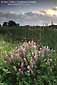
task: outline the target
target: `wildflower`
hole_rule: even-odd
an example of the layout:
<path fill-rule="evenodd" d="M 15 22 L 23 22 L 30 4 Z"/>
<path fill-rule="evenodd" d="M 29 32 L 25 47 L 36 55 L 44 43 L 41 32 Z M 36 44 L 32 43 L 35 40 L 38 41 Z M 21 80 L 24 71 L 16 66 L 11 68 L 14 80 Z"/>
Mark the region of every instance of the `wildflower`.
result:
<path fill-rule="evenodd" d="M 14 54 L 11 54 L 11 58 L 12 60 L 14 56 L 12 55 Z"/>
<path fill-rule="evenodd" d="M 47 46 L 48 47 L 44 46 L 40 46 L 39 43 L 37 46 L 36 41 L 35 43 L 32 39 L 32 41 L 28 41 L 27 43 L 27 41 L 23 42 L 24 43 L 20 46 L 15 48 L 12 52 L 12 53 L 9 54 L 11 55 L 7 55 L 10 57 L 8 58 L 11 63 L 12 61 L 18 59 L 16 60 L 20 60 L 20 63 L 16 66 L 17 70 L 21 72 L 21 73 L 28 72 L 26 71 L 33 73 L 32 68 L 33 70 L 33 67 L 36 63 L 38 59 L 38 55 L 40 58 L 41 56 L 44 57 L 45 55 L 49 55 L 50 51 L 49 47 Z M 50 61 L 52 61 L 52 59 L 46 59 L 48 60 L 44 59 L 45 62 L 46 60 L 46 64 L 50 65 Z M 14 68 L 15 70 L 15 67 Z"/>
<path fill-rule="evenodd" d="M 28 64 L 27 68 L 30 69 L 30 66 Z"/>
<path fill-rule="evenodd" d="M 21 72 L 21 69 L 19 67 L 19 72 Z"/>
<path fill-rule="evenodd" d="M 51 63 L 52 61 L 52 59 L 48 59 L 50 60 Z"/>
<path fill-rule="evenodd" d="M 35 42 L 34 41 L 34 46 L 33 46 L 36 50 L 37 47 Z"/>
<path fill-rule="evenodd" d="M 38 56 L 41 56 L 41 51 L 38 51 Z"/>

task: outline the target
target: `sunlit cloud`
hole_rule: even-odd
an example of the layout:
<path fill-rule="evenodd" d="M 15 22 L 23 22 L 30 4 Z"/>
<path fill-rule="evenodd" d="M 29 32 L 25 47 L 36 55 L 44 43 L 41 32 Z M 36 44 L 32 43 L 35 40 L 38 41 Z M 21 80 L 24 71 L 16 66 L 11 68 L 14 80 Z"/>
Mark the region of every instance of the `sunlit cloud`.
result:
<path fill-rule="evenodd" d="M 46 9 L 34 10 L 31 12 L 34 13 L 43 15 L 47 15 L 52 17 L 53 16 L 57 16 L 57 7 L 54 8 L 48 9 Z"/>

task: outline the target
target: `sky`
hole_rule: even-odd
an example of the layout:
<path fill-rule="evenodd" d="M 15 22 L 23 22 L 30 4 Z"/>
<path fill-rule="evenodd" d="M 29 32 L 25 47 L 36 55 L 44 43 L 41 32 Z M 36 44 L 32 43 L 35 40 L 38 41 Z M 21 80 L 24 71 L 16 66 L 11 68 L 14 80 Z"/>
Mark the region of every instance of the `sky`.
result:
<path fill-rule="evenodd" d="M 17 23 L 19 23 L 21 25 L 47 25 L 51 24 L 52 21 L 54 24 L 57 24 L 57 0 L 22 0 L 24 1 L 20 0 L 0 0 L 0 22 L 1 24 L 6 21 L 13 20 Z"/>

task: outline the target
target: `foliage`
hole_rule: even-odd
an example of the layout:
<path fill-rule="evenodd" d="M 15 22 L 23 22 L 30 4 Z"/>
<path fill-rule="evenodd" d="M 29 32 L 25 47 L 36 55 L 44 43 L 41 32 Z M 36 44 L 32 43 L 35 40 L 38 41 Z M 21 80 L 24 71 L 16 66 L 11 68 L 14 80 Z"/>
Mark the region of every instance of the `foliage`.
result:
<path fill-rule="evenodd" d="M 45 85 L 57 85 L 57 67 L 56 69 L 57 65 L 57 54 L 55 53 L 51 53 L 50 56 L 39 57 L 39 58 L 34 68 L 34 73 L 36 74 L 34 74 L 36 82 L 38 82 L 39 85 L 42 85 L 40 84 Z M 36 85 L 37 85 L 37 84 L 36 83 Z"/>
<path fill-rule="evenodd" d="M 21 69 L 21 63 L 25 62 L 21 60 L 16 58 L 14 60 L 13 58 L 11 62 L 9 62 L 3 58 L 0 58 L 0 85 L 14 85 L 12 84 L 17 85 L 42 85 L 40 84 L 45 85 L 57 85 L 57 53 L 52 50 L 51 50 L 49 54 L 47 55 L 45 54 L 44 56 L 40 55 L 42 56 L 38 56 L 38 58 L 35 64 L 33 65 L 32 72 L 26 69 L 24 72 L 24 65 L 22 71 Z M 29 52 L 26 54 L 27 57 L 31 57 L 32 56 L 31 52 L 35 52 L 35 48 L 33 51 L 31 48 L 27 51 Z M 32 59 L 28 58 L 28 60 L 30 60 Z M 23 64 L 26 65 L 26 64 L 27 63 Z M 43 49 L 45 49 L 44 47 Z"/>
<path fill-rule="evenodd" d="M 4 22 L 3 25 L 3 27 L 7 26 L 7 22 Z"/>
<path fill-rule="evenodd" d="M 12 26 L 16 26 L 17 24 L 13 21 L 12 20 L 8 22 L 8 26 L 11 27 Z"/>

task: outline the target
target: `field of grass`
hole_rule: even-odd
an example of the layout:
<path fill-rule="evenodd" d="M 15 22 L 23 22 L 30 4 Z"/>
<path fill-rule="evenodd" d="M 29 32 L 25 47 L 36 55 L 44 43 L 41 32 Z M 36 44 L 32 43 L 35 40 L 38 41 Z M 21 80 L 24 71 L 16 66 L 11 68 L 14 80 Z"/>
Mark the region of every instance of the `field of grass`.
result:
<path fill-rule="evenodd" d="M 12 84 L 17 85 L 57 85 L 57 26 L 56 28 L 52 26 L 48 27 L 39 27 L 35 26 L 37 27 L 24 26 L 20 26 L 18 27 L 0 27 L 0 85 L 14 85 Z M 11 61 L 10 63 L 4 59 L 5 56 L 11 52 L 12 52 L 13 49 L 15 49 L 15 47 L 19 47 L 21 45 L 22 47 L 22 43 L 26 40 L 26 41 L 30 41 L 32 40 L 36 42 L 37 43 L 36 48 L 37 48 L 38 44 L 40 45 L 40 48 L 43 47 L 42 49 L 45 49 L 45 45 L 46 47 L 50 47 L 46 49 L 50 50 L 49 54 L 47 55 L 46 56 L 46 52 L 44 56 L 39 55 L 41 56 L 37 55 L 39 54 L 36 55 L 40 57 L 38 58 L 36 63 L 33 65 L 32 72 L 31 69 L 29 68 L 30 66 L 30 65 L 26 60 L 26 62 L 18 60 L 17 58 L 14 60 L 15 57 L 13 53 L 12 57 L 12 59 L 10 54 L 10 57 L 9 57 L 9 55 L 7 60 L 10 60 L 8 59 L 11 58 Z M 36 51 L 34 50 L 36 49 L 31 49 L 31 47 L 28 51 L 28 52 L 25 57 L 27 59 L 26 57 L 28 56 L 28 60 L 30 61 L 29 59 L 32 59 L 30 58 L 29 57 L 32 57 L 33 60 L 34 56 L 33 58 L 32 53 L 35 51 L 36 53 L 37 49 L 36 50 Z M 22 69 L 21 67 L 19 70 L 19 68 L 20 64 L 22 68 L 22 65 L 24 65 Z M 24 69 L 24 68 L 26 68 L 25 72 Z"/>
<path fill-rule="evenodd" d="M 49 46 L 52 50 L 52 48 L 56 50 L 57 52 L 57 29 L 54 27 L 53 26 L 49 27 L 36 27 L 24 26 L 20 27 L 22 26 L 18 27 L 0 27 L 0 55 L 5 54 L 6 54 L 10 51 L 16 46 L 18 45 L 20 41 L 31 40 L 37 41 L 39 43 L 40 41 L 42 45 Z"/>
<path fill-rule="evenodd" d="M 16 41 L 14 41 L 8 37 L 5 36 L 7 35 L 0 34 L 0 57 L 4 57 L 9 53 L 17 46 L 20 44 Z"/>

